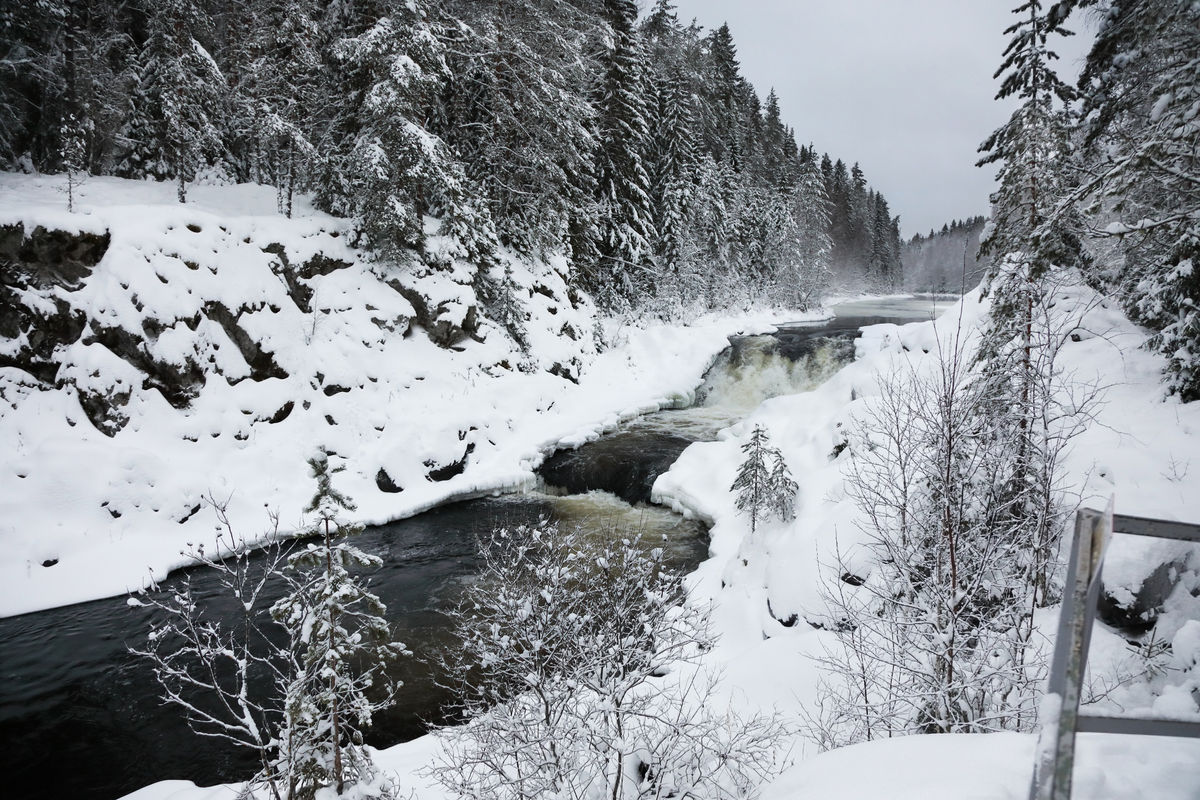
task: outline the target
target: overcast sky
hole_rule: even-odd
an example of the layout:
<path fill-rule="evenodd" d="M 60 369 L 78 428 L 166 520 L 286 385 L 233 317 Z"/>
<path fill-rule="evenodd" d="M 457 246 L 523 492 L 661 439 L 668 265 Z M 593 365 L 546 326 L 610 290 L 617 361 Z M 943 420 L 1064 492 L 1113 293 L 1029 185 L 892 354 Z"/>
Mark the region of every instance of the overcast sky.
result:
<path fill-rule="evenodd" d="M 993 101 L 998 83 L 992 79 L 1006 41 L 1002 31 L 1012 22 L 1013 0 L 676 0 L 679 18 L 687 24 L 693 17 L 708 30 L 729 22 L 743 71 L 763 99 L 773 85 L 779 95 L 784 122 L 794 127 L 799 144 L 814 143 L 818 149 L 851 164 L 858 160 L 869 182 L 887 197 L 893 214 L 900 214 L 903 237 L 937 228 L 952 219 L 986 213 L 995 170 L 975 168 L 978 144 L 1007 118 L 1012 108 Z M 1087 47 L 1086 37 L 1079 34 L 1058 47 L 1063 63 L 1060 74 L 1070 71 L 1072 83 Z"/>

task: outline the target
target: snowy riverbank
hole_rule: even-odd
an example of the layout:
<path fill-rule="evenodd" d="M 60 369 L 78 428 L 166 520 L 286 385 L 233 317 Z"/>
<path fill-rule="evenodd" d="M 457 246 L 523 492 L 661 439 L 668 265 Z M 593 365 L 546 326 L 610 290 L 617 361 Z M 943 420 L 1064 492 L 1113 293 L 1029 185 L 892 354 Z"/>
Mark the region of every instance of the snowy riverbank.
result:
<path fill-rule="evenodd" d="M 814 391 L 771 399 L 740 423 L 722 432 L 719 442 L 693 444 L 654 487 L 659 501 L 713 520 L 711 556 L 691 578 L 695 602 L 713 601 L 719 642 L 706 661 L 724 673 L 723 695 L 742 711 L 775 710 L 798 721 L 817 697 L 820 658 L 834 634 L 814 629 L 803 620 L 822 615 L 819 581 L 826 580 L 834 546 L 847 552 L 856 540 L 855 510 L 844 494 L 845 461 L 832 456 L 845 428 L 877 391 L 879 375 L 911 362 L 928 366 L 938 338 L 950 335 L 958 325 L 957 307 L 936 322 L 870 327 L 858 343 L 856 360 Z M 1064 311 L 1088 309 L 1078 321 L 1076 339 L 1064 350 L 1064 365 L 1082 381 L 1097 380 L 1106 385 L 1106 402 L 1072 454 L 1068 470 L 1092 503 L 1115 493 L 1124 512 L 1200 520 L 1200 503 L 1184 494 L 1177 477 L 1199 458 L 1197 409 L 1162 396 L 1157 359 L 1138 348 L 1145 334 L 1078 288 L 1062 300 Z M 872 742 L 819 754 L 802 733 L 792 742 L 791 766 L 761 794 L 764 800 L 804 797 L 873 800 L 884 797 L 929 800 L 1012 800 L 1025 797 L 1032 768 L 1033 735 L 1010 734 L 909 737 Z M 1127 800 L 1144 797 L 1194 799 L 1200 782 L 1200 742 L 1087 734 L 1078 738 L 1077 796 L 1098 800 Z M 751 537 L 745 519 L 735 514 L 729 487 L 740 458 L 739 445 L 757 423 L 767 426 L 801 484 L 796 521 L 768 524 Z M 439 744 L 428 736 L 378 752 L 378 763 L 423 800 L 441 800 L 446 794 L 421 775 Z M 1163 634 L 1180 638 L 1170 673 L 1177 688 L 1195 679 L 1195 654 L 1184 650 L 1198 614 L 1189 577 L 1171 600 L 1161 623 Z M 1111 553 L 1114 578 L 1133 585 L 1167 552 L 1120 539 Z M 234 787 L 197 788 L 188 782 L 167 781 L 130 795 L 138 800 L 212 800 L 234 796 Z M 1094 669 L 1106 674 L 1128 667 L 1132 654 L 1118 635 L 1102 627 L 1097 630 L 1093 654 Z M 1125 712 L 1163 713 L 1164 685 L 1142 682 L 1116 699 L 1127 704 Z M 971 295 L 962 309 L 963 331 L 969 336 L 985 308 Z M 1041 619 L 1042 631 L 1053 632 L 1052 612 Z"/>
<path fill-rule="evenodd" d="M 38 251 L 21 255 L 41 270 L 16 295 L 17 308 L 31 319 L 55 319 L 70 332 L 48 357 L 57 378 L 45 381 L 0 360 L 0 437 L 7 445 L 0 459 L 0 617 L 119 594 L 184 563 L 180 550 L 211 538 L 213 517 L 202 501 L 210 495 L 225 503 L 239 532 L 252 539 L 266 531 L 268 509 L 279 510 L 283 530 L 295 526 L 311 491 L 305 460 L 323 445 L 348 466 L 339 487 L 358 502 L 357 520 L 372 524 L 411 515 L 448 500 L 527 486 L 546 452 L 596 437 L 632 415 L 684 403 L 731 333 L 766 330 L 774 319 L 769 313 L 706 319 L 689 326 L 608 324 L 599 346 L 595 308 L 565 284 L 562 264 L 529 264 L 507 256 L 529 346 L 523 351 L 504 330 L 479 314 L 473 331 L 440 348 L 429 337 L 464 327 L 472 315 L 469 268 L 384 270 L 346 244 L 347 224 L 302 205 L 290 221 L 275 213 L 273 188 L 256 186 L 196 187 L 187 206 L 176 203 L 171 185 L 93 177 L 78 191 L 77 213 L 67 214 L 59 179 L 5 174 L 0 181 L 0 218 L 12 250 L 37 250 L 36 228 L 110 237 L 99 261 L 70 276 L 46 276 Z M 27 357 L 34 333 L 0 341 L 8 358 Z M 154 376 L 180 377 L 163 392 Z M 187 403 L 167 396 L 187 390 Z"/>
<path fill-rule="evenodd" d="M 822 588 L 836 583 L 843 567 L 865 576 L 871 567 L 855 505 L 845 494 L 848 456 L 838 455 L 846 433 L 878 394 L 880 376 L 933 367 L 938 344 L 952 341 L 961 318 L 963 336 L 975 336 L 987 306 L 973 293 L 934 322 L 870 326 L 858 342 L 856 359 L 815 391 L 770 399 L 716 442 L 693 444 L 655 484 L 655 500 L 713 521 L 711 557 L 692 577 L 695 601 L 713 601 L 720 642 L 709 659 L 724 670 L 731 694 L 747 707 L 779 710 L 799 720 L 818 700 L 819 659 L 836 643 L 836 634 L 811 627 L 827 618 Z M 1160 359 L 1140 349 L 1146 334 L 1086 289 L 1071 286 L 1056 299 L 1069 336 L 1059 366 L 1079 384 L 1105 387 L 1094 420 L 1075 442 L 1065 466 L 1069 486 L 1083 505 L 1103 507 L 1112 496 L 1122 513 L 1192 521 L 1200 521 L 1200 497 L 1186 491 L 1188 469 L 1200 466 L 1200 405 L 1163 397 Z M 1034 736 L 1006 734 L 916 737 L 863 744 L 819 754 L 803 735 L 796 742 L 797 763 L 763 794 L 765 798 L 838 797 L 847 800 L 908 797 L 935 800 L 968 797 L 990 800 L 1024 797 L 1028 789 Z M 1179 701 L 1200 685 L 1200 598 L 1200 554 L 1184 545 L 1116 537 L 1106 560 L 1106 583 L 1134 594 L 1164 560 L 1187 565 L 1158 622 L 1158 637 L 1176 643 L 1161 676 L 1114 692 L 1104 707 L 1108 713 L 1200 718 L 1200 710 Z M 1075 796 L 1091 798 L 1196 798 L 1200 780 L 1200 741 L 1087 735 L 1080 737 Z M 801 485 L 794 522 L 762 525 L 752 537 L 728 490 L 741 459 L 740 446 L 757 424 L 767 429 Z M 1090 674 L 1100 682 L 1137 671 L 1140 655 L 1117 633 L 1099 624 L 1094 635 Z M 1047 647 L 1056 625 L 1052 608 L 1038 620 Z"/>

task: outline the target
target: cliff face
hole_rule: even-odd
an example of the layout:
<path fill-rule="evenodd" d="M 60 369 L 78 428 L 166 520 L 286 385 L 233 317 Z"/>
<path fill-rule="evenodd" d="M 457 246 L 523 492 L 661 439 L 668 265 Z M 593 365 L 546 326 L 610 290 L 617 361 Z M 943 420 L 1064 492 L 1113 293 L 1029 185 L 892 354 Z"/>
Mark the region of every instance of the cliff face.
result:
<path fill-rule="evenodd" d="M 158 537 L 177 553 L 179 536 L 163 537 L 162 530 L 182 525 L 202 541 L 213 520 L 194 521 L 205 494 L 227 498 L 252 539 L 266 522 L 262 504 L 298 511 L 309 488 L 303 460 L 322 446 L 352 465 L 346 485 L 372 519 L 396 513 L 387 498 L 406 492 L 406 506 L 436 503 L 438 485 L 462 476 L 472 455 L 486 456 L 503 403 L 467 397 L 474 384 L 530 379 L 547 393 L 576 379 L 584 362 L 596 355 L 594 308 L 567 286 L 563 264 L 525 262 L 506 254 L 486 271 L 456 258 L 454 243 L 429 236 L 437 262 L 377 263 L 349 244 L 349 223 L 303 208 L 293 220 L 275 213 L 272 189 L 253 186 L 201 187 L 186 206 L 174 202 L 166 185 L 95 178 L 86 183 L 78 213 L 67 214 L 53 178 L 0 175 L 0 428 L 6 452 L 0 538 L 26 571 L 66 572 L 71 542 Z"/>

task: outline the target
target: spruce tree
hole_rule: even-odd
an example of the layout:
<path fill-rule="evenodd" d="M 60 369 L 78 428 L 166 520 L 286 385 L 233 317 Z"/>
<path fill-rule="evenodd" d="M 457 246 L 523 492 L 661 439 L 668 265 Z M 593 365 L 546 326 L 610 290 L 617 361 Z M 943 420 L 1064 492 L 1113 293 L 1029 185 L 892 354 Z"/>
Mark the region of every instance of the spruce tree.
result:
<path fill-rule="evenodd" d="M 244 78 L 237 87 L 237 106 L 246 116 L 247 137 L 253 141 L 258 176 L 276 185 L 279 211 L 291 217 L 295 189 L 304 182 L 311 162 L 316 155 L 311 118 L 316 110 L 317 92 L 323 70 L 316 5 L 310 0 L 261 0 L 256 6 L 249 65 Z"/>
<path fill-rule="evenodd" d="M 1068 187 L 1069 140 L 1066 107 L 1074 93 L 1050 68 L 1056 56 L 1047 44 L 1052 35 L 1069 35 L 1057 14 L 1043 12 L 1041 0 L 1029 0 L 1014 10 L 1019 20 L 1005 31 L 1011 37 L 996 75 L 1003 78 L 997 99 L 1016 98 L 1022 102 L 1009 120 L 982 144 L 980 165 L 1000 163 L 999 187 L 992 196 L 991 229 L 980 251 L 994 256 L 983 286 L 991 296 L 990 320 L 983 334 L 976 357 L 980 374 L 973 390 L 981 394 L 986 411 L 978 421 L 980 436 L 997 453 L 1006 452 L 995 475 L 994 524 L 1012 529 L 1014 541 L 1027 550 L 1038 574 L 1029 577 L 1030 584 L 1042 586 L 1038 602 L 1047 603 L 1045 570 L 1051 562 L 1059 534 L 1054 498 L 1051 452 L 1044 421 L 1053 402 L 1045 377 L 1052 372 L 1053 363 L 1038 363 L 1053 357 L 1054 348 L 1037 322 L 1052 272 L 1076 264 L 1080 248 L 1069 217 L 1055 212 Z"/>
<path fill-rule="evenodd" d="M 447 71 L 443 46 L 430 25 L 422 5 L 414 2 L 393 7 L 394 15 L 374 19 L 361 34 L 339 40 L 332 49 L 339 67 L 334 91 L 345 94 L 320 143 L 326 153 L 317 199 L 326 210 L 358 218 L 367 245 L 383 258 L 400 259 L 407 248 L 423 249 L 425 233 L 423 221 L 425 214 L 442 217 L 442 230 L 460 243 L 462 257 L 477 263 L 491 259 L 494 248 L 494 229 L 485 209 L 478 206 L 461 167 L 447 146 L 423 126 L 426 111 Z"/>
<path fill-rule="evenodd" d="M 387 668 L 397 657 L 408 654 L 401 643 L 392 640 L 383 603 L 349 571 L 353 568 L 378 568 L 383 562 L 346 541 L 362 528 L 341 521 L 342 512 L 355 510 L 351 500 L 332 486 L 332 479 L 343 467 L 330 468 L 326 452 L 308 462 L 318 488 L 305 511 L 315 517 L 310 533 L 316 537 L 290 556 L 287 563 L 291 591 L 272 606 L 272 615 L 289 630 L 298 631 L 302 649 L 299 673 L 287 688 L 279 750 L 280 772 L 290 777 L 290 797 L 310 794 L 320 787 L 333 786 L 338 796 L 371 771 L 370 758 L 363 746 L 362 732 L 371 725 L 373 713 L 392 704 L 399 683 L 392 679 Z"/>
<path fill-rule="evenodd" d="M 763 132 L 763 159 L 765 179 L 771 185 L 786 189 L 789 185 L 787 163 L 786 142 L 790 137 L 781 120 L 781 114 L 777 95 L 773 87 L 769 92 L 766 104 Z"/>
<path fill-rule="evenodd" d="M 829 232 L 830 222 L 829 204 L 817 161 L 811 159 L 801 167 L 796 185 L 791 194 L 791 210 L 796 226 L 794 257 L 787 279 L 790 284 L 786 299 L 795 308 L 806 308 L 819 298 L 821 292 L 829 285 L 832 276 L 831 267 L 832 243 Z"/>
<path fill-rule="evenodd" d="M 736 48 L 728 24 L 723 24 L 712 32 L 707 40 L 711 71 L 708 89 L 710 108 L 707 135 L 707 147 L 718 161 L 727 161 L 733 170 L 740 171 L 743 165 L 743 159 L 740 151 L 739 118 L 739 89 L 742 82 Z"/>
<path fill-rule="evenodd" d="M 768 478 L 767 493 L 769 508 L 769 512 L 779 519 L 786 522 L 792 520 L 795 515 L 795 497 L 800 488 L 793 479 L 780 451 L 772 448 L 771 455 L 771 470 Z"/>
<path fill-rule="evenodd" d="M 614 289 L 618 295 L 628 299 L 643 293 L 652 285 L 647 270 L 654 232 L 648 177 L 645 170 L 644 157 L 649 140 L 644 89 L 644 58 L 634 26 L 638 8 L 634 0 L 604 0 L 604 16 L 611 30 L 611 43 L 604 56 L 604 75 L 599 89 L 597 169 L 599 216 L 599 274 L 592 277 L 591 286 L 601 293 L 601 301 L 611 303 Z"/>
<path fill-rule="evenodd" d="M 1090 178 L 1079 191 L 1090 200 L 1101 238 L 1118 239 L 1121 267 L 1090 276 L 1105 289 L 1115 289 L 1133 318 L 1157 331 L 1151 345 L 1168 359 L 1167 386 L 1185 401 L 1200 398 L 1200 280 L 1193 266 L 1200 261 L 1200 160 L 1195 143 L 1200 137 L 1200 118 L 1195 111 L 1200 100 L 1200 6 L 1171 0 L 1106 5 L 1080 81 L 1085 159 Z M 1095 0 L 1066 0 L 1053 9 L 1062 16 L 1076 7 L 1096 6 Z"/>
<path fill-rule="evenodd" d="M 543 254 L 559 249 L 566 239 L 571 211 L 588 206 L 595 191 L 589 162 L 595 142 L 595 109 L 586 89 L 597 64 L 588 46 L 598 23 L 567 0 L 501 0 L 483 6 L 467 2 L 450 3 L 449 8 L 471 24 L 457 30 L 449 58 L 450 74 L 440 98 L 446 116 L 436 128 L 463 161 L 468 176 L 485 195 L 501 241 L 522 253 Z"/>
<path fill-rule="evenodd" d="M 186 202 L 187 186 L 201 169 L 225 156 L 221 132 L 225 123 L 227 88 L 225 78 L 201 41 L 209 32 L 211 20 L 202 8 L 192 0 L 165 0 L 155 4 L 147 16 L 147 38 L 138 57 L 137 87 L 132 103 L 133 111 L 122 138 L 131 144 L 117 170 L 128 177 L 152 177 L 160 180 L 176 179 L 179 202 Z"/>

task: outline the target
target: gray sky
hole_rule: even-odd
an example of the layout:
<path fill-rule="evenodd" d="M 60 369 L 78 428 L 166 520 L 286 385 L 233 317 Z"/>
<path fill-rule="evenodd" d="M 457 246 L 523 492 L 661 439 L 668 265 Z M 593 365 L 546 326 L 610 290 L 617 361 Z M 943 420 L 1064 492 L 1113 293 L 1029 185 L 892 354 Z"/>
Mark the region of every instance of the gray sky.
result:
<path fill-rule="evenodd" d="M 893 214 L 900 214 L 903 237 L 937 228 L 952 219 L 987 213 L 995 170 L 975 168 L 978 144 L 1007 118 L 1013 107 L 993 101 L 998 84 L 992 78 L 1007 40 L 1002 33 L 1014 18 L 1010 12 L 1019 0 L 693 0 L 676 0 L 679 17 L 685 24 L 694 18 L 708 30 L 728 22 L 738 49 L 742 70 L 764 99 L 772 85 L 779 96 L 784 121 L 795 129 L 799 144 L 814 143 L 818 149 L 848 163 L 859 162 L 869 182 L 887 197 Z M 1062 57 L 1060 73 L 1073 81 L 1089 42 L 1079 34 L 1056 47 Z"/>

